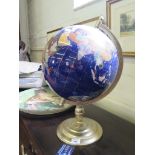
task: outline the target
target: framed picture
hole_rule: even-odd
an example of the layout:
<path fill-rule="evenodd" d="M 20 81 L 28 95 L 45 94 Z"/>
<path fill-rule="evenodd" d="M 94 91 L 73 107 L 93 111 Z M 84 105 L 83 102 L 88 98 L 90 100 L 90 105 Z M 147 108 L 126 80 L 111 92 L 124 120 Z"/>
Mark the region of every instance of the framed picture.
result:
<path fill-rule="evenodd" d="M 99 18 L 99 16 L 92 18 L 82 21 L 78 23 L 72 24 L 75 25 L 86 25 L 95 27 L 97 25 Z"/>
<path fill-rule="evenodd" d="M 74 24 L 70 24 L 73 25 L 86 25 L 95 27 L 98 22 L 99 18 L 99 16 L 92 18 L 76 23 Z M 47 40 L 49 41 L 51 38 L 52 37 L 60 30 L 64 27 L 60 27 L 58 28 L 57 28 L 53 30 L 47 32 Z"/>
<path fill-rule="evenodd" d="M 47 33 L 47 40 L 49 41 L 52 37 L 56 35 L 57 32 L 63 28 L 64 27 L 60 27 L 60 28 L 55 29 L 48 32 Z"/>
<path fill-rule="evenodd" d="M 111 30 L 114 34 L 118 40 L 122 48 L 123 54 L 125 56 L 135 56 L 135 11 L 134 0 L 109 0 L 106 2 L 107 14 L 107 25 Z"/>

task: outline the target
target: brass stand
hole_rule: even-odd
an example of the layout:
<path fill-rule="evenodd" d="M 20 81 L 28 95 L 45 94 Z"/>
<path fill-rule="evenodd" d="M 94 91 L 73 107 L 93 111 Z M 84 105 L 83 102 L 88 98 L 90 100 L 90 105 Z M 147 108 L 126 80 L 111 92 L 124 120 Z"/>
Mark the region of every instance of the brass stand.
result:
<path fill-rule="evenodd" d="M 83 118 L 84 110 L 84 109 L 82 105 L 77 105 L 75 109 L 75 118 L 70 118 L 64 121 L 58 126 L 57 131 L 57 135 L 60 140 L 68 144 L 73 145 L 86 145 L 91 144 L 99 140 L 102 135 L 103 131 L 101 126 L 94 120 L 84 117 Z"/>

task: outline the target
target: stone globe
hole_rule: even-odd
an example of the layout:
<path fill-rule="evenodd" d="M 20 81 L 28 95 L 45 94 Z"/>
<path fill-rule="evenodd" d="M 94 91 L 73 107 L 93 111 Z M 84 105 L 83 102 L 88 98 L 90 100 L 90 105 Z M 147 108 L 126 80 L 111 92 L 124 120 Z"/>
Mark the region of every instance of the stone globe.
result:
<path fill-rule="evenodd" d="M 44 75 L 45 79 L 50 87 L 60 96 L 69 101 L 67 103 L 80 104 L 94 102 L 94 100 L 97 100 L 107 95 L 112 89 L 116 84 L 120 76 L 122 68 L 122 64 L 121 49 L 112 37 L 105 32 L 103 32 L 97 28 L 81 25 L 74 25 L 62 29 L 48 42 L 48 46 L 45 53 L 44 60 Z"/>
<path fill-rule="evenodd" d="M 43 55 L 43 70 L 45 79 L 50 88 L 58 95 L 65 99 L 66 103 L 74 104 L 76 105 L 75 112 L 75 117 L 64 120 L 57 128 L 57 136 L 61 141 L 71 145 L 76 145 L 81 146 L 91 144 L 102 138 L 103 130 L 99 123 L 92 119 L 85 117 L 83 117 L 84 111 L 83 105 L 86 103 L 96 103 L 96 101 L 104 97 L 114 88 L 118 81 L 120 77 L 122 71 L 123 61 L 121 49 L 120 45 L 115 37 L 107 27 L 103 23 L 98 27 L 93 27 L 82 25 L 75 25 L 66 27 L 60 30 L 55 36 L 51 38 L 47 44 L 46 50 Z"/>

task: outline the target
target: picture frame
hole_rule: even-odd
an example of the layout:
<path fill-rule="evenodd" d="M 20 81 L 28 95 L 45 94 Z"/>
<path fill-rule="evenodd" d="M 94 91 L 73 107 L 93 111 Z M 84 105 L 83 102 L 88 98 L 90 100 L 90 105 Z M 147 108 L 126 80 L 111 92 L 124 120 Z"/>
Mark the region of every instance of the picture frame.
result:
<path fill-rule="evenodd" d="M 134 4 L 134 0 L 108 0 L 106 3 L 106 9 L 107 21 L 107 25 L 111 30 L 118 40 L 122 48 L 123 54 L 123 56 L 127 56 L 134 57 L 135 55 L 135 17 L 134 13 L 135 11 Z"/>
<path fill-rule="evenodd" d="M 85 20 L 82 21 L 74 24 L 70 24 L 73 25 L 83 25 L 94 26 L 94 28 L 97 24 L 99 19 L 99 16 L 98 16 Z M 59 27 L 57 28 L 47 32 L 47 40 L 49 41 L 57 32 L 63 28 L 64 27 Z"/>

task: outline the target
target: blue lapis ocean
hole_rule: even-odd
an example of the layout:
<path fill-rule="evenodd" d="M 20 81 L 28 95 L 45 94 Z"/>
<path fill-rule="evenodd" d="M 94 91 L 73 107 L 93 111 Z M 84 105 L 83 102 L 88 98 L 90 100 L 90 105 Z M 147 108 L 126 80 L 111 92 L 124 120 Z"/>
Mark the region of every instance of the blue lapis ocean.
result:
<path fill-rule="evenodd" d="M 74 25 L 76 26 L 71 26 L 64 28 L 58 32 L 54 38 L 52 39 L 47 51 L 48 51 L 48 56 L 45 63 L 44 72 L 45 79 L 55 92 L 62 97 L 68 100 L 75 101 L 86 101 L 95 98 L 101 94 L 109 88 L 115 79 L 118 71 L 119 65 L 118 51 L 113 43 L 108 36 L 96 28 L 86 26 Z"/>

